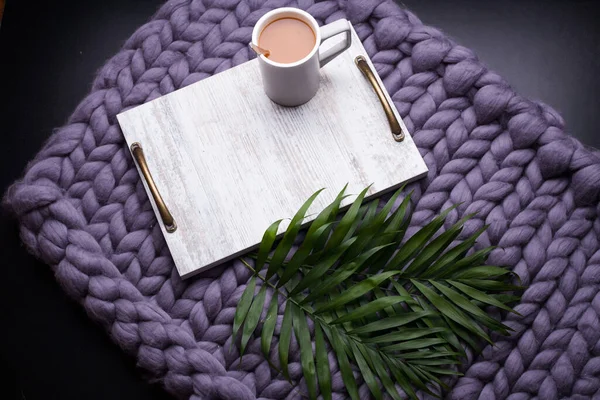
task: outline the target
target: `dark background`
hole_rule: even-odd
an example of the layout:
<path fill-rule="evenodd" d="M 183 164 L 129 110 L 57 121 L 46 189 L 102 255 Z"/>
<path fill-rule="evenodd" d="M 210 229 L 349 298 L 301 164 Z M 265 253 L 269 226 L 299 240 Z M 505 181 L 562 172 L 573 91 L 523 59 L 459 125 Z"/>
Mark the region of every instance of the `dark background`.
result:
<path fill-rule="evenodd" d="M 8 0 L 0 31 L 0 189 L 3 193 L 8 185 L 20 176 L 26 164 L 35 154 L 54 129 L 62 125 L 79 102 L 88 92 L 95 73 L 108 58 L 115 53 L 137 27 L 147 21 L 161 4 L 161 0 L 114 0 L 92 1 L 73 0 L 31 1 Z M 0 396 L 11 399 L 165 399 L 169 397 L 159 388 L 145 383 L 133 360 L 122 353 L 99 327 L 89 321 L 82 308 L 68 299 L 55 282 L 50 269 L 26 253 L 18 238 L 16 223 L 3 213 L 0 222 L 0 240 L 2 276 L 0 280 L 0 341 Z M 411 9 L 427 24 L 437 26 L 462 44 L 475 50 L 488 65 L 507 79 L 520 93 L 552 105 L 562 113 L 572 134 L 587 144 L 600 148 L 600 73 L 600 4 L 595 1 L 556 1 L 404 0 L 404 4 Z"/>

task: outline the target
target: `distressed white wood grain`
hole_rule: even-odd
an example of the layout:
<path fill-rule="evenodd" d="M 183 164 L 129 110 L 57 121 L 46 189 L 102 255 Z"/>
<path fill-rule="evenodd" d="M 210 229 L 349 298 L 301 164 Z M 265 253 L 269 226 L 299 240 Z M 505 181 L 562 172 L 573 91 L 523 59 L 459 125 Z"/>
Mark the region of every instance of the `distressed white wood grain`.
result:
<path fill-rule="evenodd" d="M 359 53 L 369 59 L 354 30 L 352 47 L 322 69 L 321 87 L 315 98 L 298 108 L 285 108 L 272 103 L 263 92 L 257 62 L 251 61 L 118 115 L 118 119 L 128 144 L 139 142 L 143 148 L 151 173 L 178 226 L 175 232 L 167 233 L 158 214 L 158 219 L 180 275 L 186 277 L 239 255 L 259 243 L 265 229 L 275 220 L 290 217 L 311 194 L 320 188 L 326 188 L 308 213 L 319 213 L 347 182 L 349 193 L 356 193 L 373 183 L 368 195 L 372 197 L 394 189 L 404 182 L 426 175 L 427 168 L 403 123 L 406 139 L 399 143 L 393 140 L 384 112 L 373 90 L 353 62 Z M 156 207 L 146 185 L 155 213 Z M 346 205 L 355 198 L 345 200 Z"/>

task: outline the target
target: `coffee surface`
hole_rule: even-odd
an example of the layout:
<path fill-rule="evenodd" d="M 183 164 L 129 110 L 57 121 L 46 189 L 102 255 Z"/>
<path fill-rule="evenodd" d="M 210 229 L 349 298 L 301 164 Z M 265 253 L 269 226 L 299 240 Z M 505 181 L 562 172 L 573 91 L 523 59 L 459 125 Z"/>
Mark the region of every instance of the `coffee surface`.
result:
<path fill-rule="evenodd" d="M 269 59 L 276 62 L 283 63 L 292 63 L 300 60 L 308 55 L 314 47 L 316 42 L 316 37 L 311 27 L 307 24 L 299 19 L 287 17 L 278 19 L 268 24 L 260 33 L 258 46 L 270 51 Z"/>

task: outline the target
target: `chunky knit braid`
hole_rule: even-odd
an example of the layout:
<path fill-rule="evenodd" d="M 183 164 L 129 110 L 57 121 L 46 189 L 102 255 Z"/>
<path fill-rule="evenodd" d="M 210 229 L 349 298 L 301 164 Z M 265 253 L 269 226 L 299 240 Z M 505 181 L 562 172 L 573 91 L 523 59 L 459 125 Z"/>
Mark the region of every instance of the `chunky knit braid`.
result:
<path fill-rule="evenodd" d="M 566 135 L 561 117 L 549 107 L 518 97 L 498 75 L 487 70 L 468 49 L 457 45 L 437 30 L 423 25 L 414 15 L 384 0 L 321 1 L 305 0 L 172 0 L 165 4 L 152 20 L 136 31 L 121 50 L 99 72 L 90 94 L 81 102 L 66 125 L 53 135 L 28 168 L 24 178 L 10 188 L 4 203 L 20 219 L 22 239 L 32 253 L 50 265 L 64 290 L 83 305 L 92 319 L 100 323 L 121 348 L 136 357 L 139 365 L 176 397 L 195 399 L 298 399 L 304 387 L 295 341 L 288 368 L 296 387 L 272 371 L 260 350 L 259 341 L 253 341 L 242 360 L 231 342 L 233 313 L 250 274 L 238 261 L 184 282 L 179 278 L 117 123 L 116 114 L 246 61 L 252 56 L 247 47 L 253 25 L 264 12 L 279 6 L 297 6 L 310 12 L 322 24 L 344 17 L 352 21 L 431 171 L 425 179 L 413 184 L 415 213 L 411 228 L 412 233 L 449 204 L 463 203 L 450 215 L 449 224 L 468 212 L 479 212 L 466 230 L 490 224 L 481 242 L 499 246 L 490 257 L 490 262 L 510 265 L 528 287 L 517 309 L 522 316 L 508 315 L 505 322 L 516 330 L 510 338 L 496 338 L 498 343 L 470 361 L 449 396 L 454 399 L 589 398 L 600 395 L 600 297 L 598 293 L 600 281 L 600 156 Z M 334 399 L 346 398 L 344 386 L 332 354 Z M 360 381 L 360 396 L 368 398 L 368 388 Z"/>

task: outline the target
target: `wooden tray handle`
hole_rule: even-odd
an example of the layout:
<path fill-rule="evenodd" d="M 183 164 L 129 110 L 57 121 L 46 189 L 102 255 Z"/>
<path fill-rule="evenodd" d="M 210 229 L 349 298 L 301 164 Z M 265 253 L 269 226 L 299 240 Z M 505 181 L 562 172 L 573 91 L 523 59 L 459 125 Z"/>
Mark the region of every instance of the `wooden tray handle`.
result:
<path fill-rule="evenodd" d="M 392 106 L 388 101 L 379 82 L 376 78 L 375 74 L 363 55 L 358 55 L 355 59 L 355 63 L 360 70 L 370 83 L 371 84 L 381 103 L 389 123 L 392 135 L 395 141 L 400 142 L 404 140 L 405 136 L 400 124 L 393 111 Z"/>
<path fill-rule="evenodd" d="M 149 189 L 151 193 L 167 232 L 170 233 L 174 232 L 177 228 L 177 226 L 172 215 L 164 202 L 149 170 L 142 147 L 139 142 L 134 142 L 130 147 L 133 156 L 140 169 Z"/>

